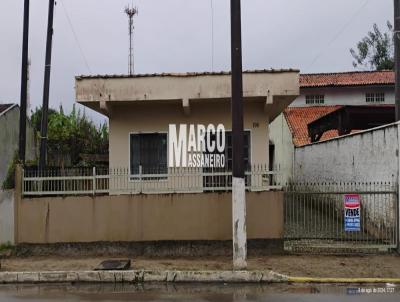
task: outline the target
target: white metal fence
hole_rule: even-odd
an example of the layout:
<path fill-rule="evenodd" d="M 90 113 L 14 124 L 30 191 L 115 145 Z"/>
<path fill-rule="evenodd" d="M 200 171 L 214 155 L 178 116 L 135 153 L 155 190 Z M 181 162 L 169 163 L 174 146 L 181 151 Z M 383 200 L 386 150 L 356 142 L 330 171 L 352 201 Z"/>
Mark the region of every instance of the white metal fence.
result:
<path fill-rule="evenodd" d="M 303 250 L 308 251 L 314 247 L 323 247 L 331 251 L 335 249 L 345 248 L 349 250 L 359 250 L 365 248 L 383 250 L 395 249 L 398 245 L 399 229 L 397 190 L 397 182 L 343 182 L 341 183 L 294 183 L 285 187 L 285 244 L 288 251 L 292 250 L 298 252 Z M 344 197 L 349 194 L 356 195 L 360 202 L 359 218 L 360 222 L 358 230 L 346 230 Z"/>
<path fill-rule="evenodd" d="M 179 193 L 194 193 L 209 192 L 230 191 L 232 183 L 232 172 L 220 169 L 182 168 L 174 168 L 164 169 L 164 173 L 160 173 L 160 169 L 154 169 L 154 173 L 149 174 L 152 170 L 146 169 L 146 173 L 142 173 L 142 169 L 139 166 L 139 173 L 131 175 L 129 168 L 114 168 L 110 169 L 100 168 L 85 168 L 51 169 L 43 171 L 28 169 L 23 169 L 22 194 L 25 196 L 53 196 L 76 195 L 89 195 L 108 194 L 112 195 L 129 194 L 156 194 Z M 249 168 L 245 174 L 246 186 L 247 190 L 254 191 L 264 191 L 283 188 L 274 184 L 274 178 L 275 172 L 268 171 L 267 167 L 263 165 L 254 165 Z"/>

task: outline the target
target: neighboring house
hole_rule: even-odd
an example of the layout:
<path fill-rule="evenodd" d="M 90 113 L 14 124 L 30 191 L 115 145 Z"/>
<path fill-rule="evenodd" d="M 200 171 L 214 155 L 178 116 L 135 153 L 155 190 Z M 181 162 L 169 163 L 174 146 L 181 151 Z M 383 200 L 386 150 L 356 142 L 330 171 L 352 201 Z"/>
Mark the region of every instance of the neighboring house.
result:
<path fill-rule="evenodd" d="M 294 154 L 295 147 L 306 145 L 314 141 L 321 141 L 337 137 L 341 134 L 347 134 L 356 130 L 363 130 L 385 124 L 393 121 L 389 113 L 394 110 L 392 106 L 395 102 L 394 94 L 395 76 L 393 71 L 352 72 L 336 73 L 304 74 L 300 75 L 300 96 L 270 125 L 270 150 L 274 150 L 273 163 L 274 169 L 280 171 L 276 179 L 280 183 L 289 182 L 293 177 Z M 344 113 L 348 115 L 350 111 L 354 120 L 361 115 L 366 124 L 361 125 L 359 121 L 356 126 L 342 123 L 343 127 L 339 127 L 339 120 Z M 309 131 L 309 124 L 319 131 Z M 363 112 L 357 115 L 355 110 Z M 349 106 L 354 106 L 351 110 Z"/>
<path fill-rule="evenodd" d="M 311 143 L 315 143 L 321 140 L 321 139 L 326 140 L 324 137 L 330 133 L 334 132 L 335 136 L 341 136 L 349 134 L 355 131 L 366 130 L 395 122 L 395 105 L 391 105 L 381 104 L 383 105 L 353 106 L 341 106 L 336 110 L 321 117 L 307 124 L 308 135 Z"/>
<path fill-rule="evenodd" d="M 136 175 L 140 172 L 144 174 L 165 174 L 167 170 L 168 155 L 168 124 L 212 124 L 217 125 L 222 123 L 227 131 L 226 150 L 227 166 L 230 170 L 232 163 L 232 149 L 230 136 L 231 128 L 231 77 L 229 73 L 194 73 L 192 74 L 173 74 L 122 76 L 80 76 L 76 78 L 76 97 L 78 102 L 109 117 L 110 133 L 109 162 L 111 167 L 127 167 L 131 176 Z M 245 157 L 246 166 L 264 166 L 268 172 L 270 158 L 269 151 L 269 125 L 298 95 L 298 71 L 292 70 L 264 70 L 244 72 L 244 101 Z"/>
<path fill-rule="evenodd" d="M 15 153 L 18 151 L 19 133 L 19 106 L 16 104 L 0 104 L 0 168 L 0 188 L 7 174 L 8 167 L 12 161 Z M 26 158 L 28 160 L 35 160 L 37 153 L 35 132 L 29 121 L 27 123 Z"/>
<path fill-rule="evenodd" d="M 291 105 L 291 107 L 320 106 L 349 105 L 391 104 L 395 104 L 395 95 L 394 91 L 395 81 L 395 75 L 393 71 L 364 71 L 362 72 L 326 73 L 316 74 L 304 74 L 300 75 L 300 95 Z"/>

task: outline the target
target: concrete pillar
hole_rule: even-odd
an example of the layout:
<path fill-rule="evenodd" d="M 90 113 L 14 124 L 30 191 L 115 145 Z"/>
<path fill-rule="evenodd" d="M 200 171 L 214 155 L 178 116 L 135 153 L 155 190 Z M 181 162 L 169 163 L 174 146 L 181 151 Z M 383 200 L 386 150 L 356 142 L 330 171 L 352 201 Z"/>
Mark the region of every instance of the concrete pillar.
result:
<path fill-rule="evenodd" d="M 191 111 L 190 104 L 190 100 L 188 99 L 183 99 L 182 102 L 183 110 L 185 115 L 190 115 Z"/>
<path fill-rule="evenodd" d="M 19 242 L 18 225 L 19 227 L 19 212 L 20 204 L 22 199 L 23 173 L 23 168 L 21 164 L 17 164 L 19 165 L 16 165 L 15 174 L 15 182 L 14 203 L 14 240 L 15 244 L 18 244 Z"/>
<path fill-rule="evenodd" d="M 244 178 L 233 177 L 232 182 L 232 192 L 233 196 L 232 201 L 233 233 L 233 266 L 235 270 L 243 270 L 247 268 L 247 242 L 246 219 L 246 210 L 245 187 L 245 182 Z"/>

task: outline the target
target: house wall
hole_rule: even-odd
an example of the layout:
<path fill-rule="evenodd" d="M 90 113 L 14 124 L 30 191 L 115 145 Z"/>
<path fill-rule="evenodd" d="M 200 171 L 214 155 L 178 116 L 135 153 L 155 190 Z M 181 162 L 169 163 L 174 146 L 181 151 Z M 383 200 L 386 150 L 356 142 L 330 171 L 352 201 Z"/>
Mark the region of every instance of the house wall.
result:
<path fill-rule="evenodd" d="M 274 161 L 274 169 L 279 173 L 276 177 L 277 182 L 281 184 L 288 183 L 292 179 L 293 173 L 293 167 L 294 149 L 293 138 L 291 132 L 289 128 L 286 120 L 283 114 L 280 114 L 270 125 L 270 142 L 274 144 L 275 148 Z"/>
<path fill-rule="evenodd" d="M 204 194 L 135 195 L 107 196 L 57 197 L 45 198 L 23 199 L 18 202 L 18 231 L 17 239 L 18 243 L 67 243 L 109 241 L 113 242 L 122 241 L 131 241 L 142 242 L 146 241 L 227 240 L 232 240 L 232 195 L 228 193 L 210 193 Z M 283 239 L 283 192 L 266 192 L 256 193 L 250 192 L 246 194 L 247 208 L 247 225 L 248 239 Z"/>
<path fill-rule="evenodd" d="M 385 103 L 376 103 L 379 104 L 394 104 L 395 102 L 394 86 L 384 86 L 364 87 L 360 87 L 337 87 L 315 88 L 305 88 L 301 89 L 300 94 L 296 99 L 290 106 L 294 107 L 317 106 L 325 105 L 329 106 L 336 105 L 370 105 L 375 103 L 366 103 L 366 93 L 370 93 L 385 92 Z M 325 95 L 325 104 L 306 104 L 306 95 L 310 95 L 316 94 Z"/>
<path fill-rule="evenodd" d="M 7 174 L 8 167 L 12 161 L 15 153 L 18 149 L 19 135 L 19 108 L 20 107 L 16 106 L 11 109 L 0 116 L 0 161 L 0 187 L 5 179 Z M 27 122 L 26 159 L 29 160 L 34 160 L 36 157 L 36 142 L 35 135 L 34 131 L 29 122 Z"/>
<path fill-rule="evenodd" d="M 295 167 L 294 176 L 296 181 L 305 182 L 366 182 L 375 181 L 384 182 L 397 181 L 399 172 L 399 124 L 392 124 L 385 126 L 327 141 L 296 148 L 295 153 Z"/>
<path fill-rule="evenodd" d="M 191 101 L 190 115 L 185 115 L 180 102 L 138 104 L 115 105 L 112 111 L 112 115 L 110 119 L 110 167 L 129 167 L 129 133 L 139 133 L 160 132 L 167 133 L 169 124 L 202 124 L 207 125 L 211 123 L 217 125 L 221 123 L 225 126 L 226 130 L 231 130 L 231 110 L 229 101 L 222 100 L 206 101 Z M 264 102 L 246 101 L 244 108 L 244 128 L 251 131 L 251 163 L 258 164 L 268 165 L 269 159 L 269 143 L 268 118 L 264 111 Z"/>

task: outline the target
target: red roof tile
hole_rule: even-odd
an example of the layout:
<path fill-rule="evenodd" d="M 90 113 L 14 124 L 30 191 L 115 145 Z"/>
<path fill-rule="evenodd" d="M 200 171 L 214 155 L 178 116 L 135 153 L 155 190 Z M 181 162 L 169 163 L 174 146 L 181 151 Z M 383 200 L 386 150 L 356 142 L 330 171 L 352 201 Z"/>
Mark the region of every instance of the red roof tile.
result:
<path fill-rule="evenodd" d="M 300 74 L 300 87 L 303 88 L 319 87 L 346 86 L 355 86 L 378 85 L 394 85 L 395 81 L 395 75 L 393 71 L 369 71 L 365 72 L 354 72 L 332 73 L 310 74 Z"/>
<path fill-rule="evenodd" d="M 318 119 L 343 107 L 344 106 L 316 106 L 314 107 L 291 107 L 287 108 L 284 112 L 285 117 L 287 121 L 293 137 L 293 142 L 295 146 L 300 146 L 312 143 L 308 135 L 308 124 Z M 321 139 L 321 141 L 325 140 L 339 136 L 337 130 L 332 130 L 324 133 Z"/>

